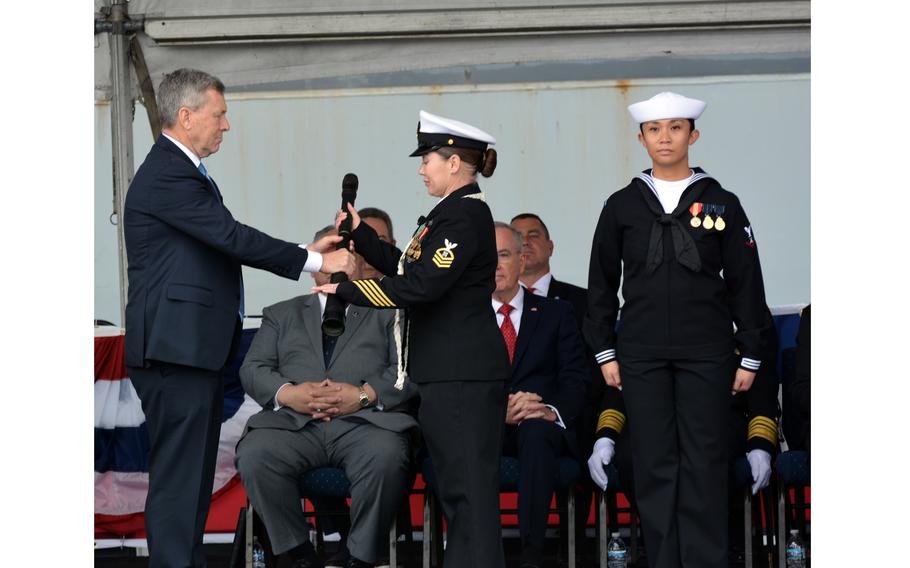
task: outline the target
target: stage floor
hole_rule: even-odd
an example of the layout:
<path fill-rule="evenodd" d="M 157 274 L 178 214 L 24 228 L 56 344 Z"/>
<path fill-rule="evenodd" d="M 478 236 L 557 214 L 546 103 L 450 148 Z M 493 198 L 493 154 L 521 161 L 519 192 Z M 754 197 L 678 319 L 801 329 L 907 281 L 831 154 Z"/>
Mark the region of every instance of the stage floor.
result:
<path fill-rule="evenodd" d="M 95 568 L 146 568 L 148 564 L 148 557 L 136 557 L 134 548 L 97 550 L 95 554 Z M 232 550 L 232 544 L 206 544 L 206 549 L 209 568 L 230 568 L 229 564 Z M 422 560 L 421 551 L 421 544 L 418 540 L 410 551 L 406 543 L 399 543 L 399 566 L 406 568 L 420 568 Z M 557 539 L 548 537 L 545 561 L 545 568 L 562 568 L 567 566 L 565 551 L 561 553 L 557 550 Z M 577 555 L 577 568 L 594 568 L 598 567 L 593 538 L 588 538 L 583 551 Z M 507 568 L 518 568 L 520 552 L 520 544 L 517 538 L 505 537 L 503 541 L 506 555 Z M 730 568 L 744 567 L 743 555 L 734 551 L 731 555 Z M 647 568 L 647 562 L 643 555 L 630 567 L 639 568 Z M 763 562 L 756 560 L 755 568 L 769 567 L 767 560 Z M 276 568 L 287 568 L 290 564 L 281 560 Z M 331 553 L 338 544 L 330 542 L 326 544 Z M 628 546 L 630 540 L 625 537 Z"/>

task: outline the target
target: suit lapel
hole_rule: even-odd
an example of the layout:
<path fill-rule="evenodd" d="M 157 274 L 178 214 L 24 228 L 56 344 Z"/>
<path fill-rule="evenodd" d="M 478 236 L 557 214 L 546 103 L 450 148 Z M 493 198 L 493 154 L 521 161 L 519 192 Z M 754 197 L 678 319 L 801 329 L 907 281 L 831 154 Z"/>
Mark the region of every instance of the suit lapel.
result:
<path fill-rule="evenodd" d="M 320 303 L 317 294 L 312 294 L 306 300 L 303 307 L 303 314 L 304 326 L 312 344 L 318 347 L 319 358 L 317 357 L 321 366 L 325 369 L 324 361 L 322 355 L 322 339 L 321 324 Z"/>
<path fill-rule="evenodd" d="M 343 334 L 339 336 L 330 361 L 330 367 L 334 364 L 340 353 L 347 345 L 365 318 L 366 312 L 366 308 L 350 305 L 347 311 L 345 322 L 345 330 Z"/>
<path fill-rule="evenodd" d="M 539 300 L 535 295 L 522 288 L 524 295 L 524 306 L 522 312 L 516 346 L 513 360 L 512 369 L 516 369 L 528 346 L 538 324 L 540 315 Z"/>
<path fill-rule="evenodd" d="M 551 278 L 550 285 L 548 291 L 547 298 L 556 299 L 560 299 L 560 291 L 561 283 L 556 280 L 555 278 Z"/>

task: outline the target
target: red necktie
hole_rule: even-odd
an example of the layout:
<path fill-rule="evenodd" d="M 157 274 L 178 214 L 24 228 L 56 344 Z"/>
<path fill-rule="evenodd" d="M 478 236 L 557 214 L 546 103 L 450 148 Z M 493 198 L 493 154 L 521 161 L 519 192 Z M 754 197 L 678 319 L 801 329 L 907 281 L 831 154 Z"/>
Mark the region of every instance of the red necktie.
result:
<path fill-rule="evenodd" d="M 529 293 L 535 294 L 534 293 L 536 290 L 536 288 L 534 287 L 528 287 L 527 289 Z"/>
<path fill-rule="evenodd" d="M 509 356 L 510 364 L 513 360 L 517 336 L 514 326 L 508 314 L 515 308 L 509 304 L 503 304 L 497 311 L 504 316 L 503 322 L 500 327 L 503 336 L 506 344 Z"/>

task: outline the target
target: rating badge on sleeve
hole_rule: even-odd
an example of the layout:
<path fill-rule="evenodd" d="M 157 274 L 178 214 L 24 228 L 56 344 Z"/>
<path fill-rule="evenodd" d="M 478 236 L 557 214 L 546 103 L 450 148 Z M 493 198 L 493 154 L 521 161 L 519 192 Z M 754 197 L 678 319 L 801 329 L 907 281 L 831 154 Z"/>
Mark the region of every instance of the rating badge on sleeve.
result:
<path fill-rule="evenodd" d="M 455 259 L 453 249 L 457 247 L 458 243 L 453 243 L 446 239 L 444 241 L 445 246 L 436 250 L 432 260 L 438 268 L 449 268 Z"/>

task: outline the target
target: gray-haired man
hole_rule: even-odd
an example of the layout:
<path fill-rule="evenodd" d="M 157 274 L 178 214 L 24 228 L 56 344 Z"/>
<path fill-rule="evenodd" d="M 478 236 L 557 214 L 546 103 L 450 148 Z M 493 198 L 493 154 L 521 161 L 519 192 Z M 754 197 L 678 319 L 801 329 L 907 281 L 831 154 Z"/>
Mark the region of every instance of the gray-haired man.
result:
<path fill-rule="evenodd" d="M 329 236 L 307 247 L 273 238 L 234 220 L 201 160 L 217 151 L 229 127 L 223 82 L 202 71 L 181 69 L 165 76 L 159 87 L 158 102 L 164 128 L 132 181 L 125 203 L 124 226 L 128 265 L 129 293 L 125 317 L 125 362 L 131 379 L 141 399 L 150 441 L 148 494 L 145 513 L 151 568 L 181 568 L 207 565 L 201 544 L 212 490 L 223 403 L 222 369 L 233 356 L 244 312 L 241 265 L 247 265 L 297 280 L 302 271 L 349 272 L 354 269 L 354 257 L 346 251 L 328 252 L 339 239 Z"/>

